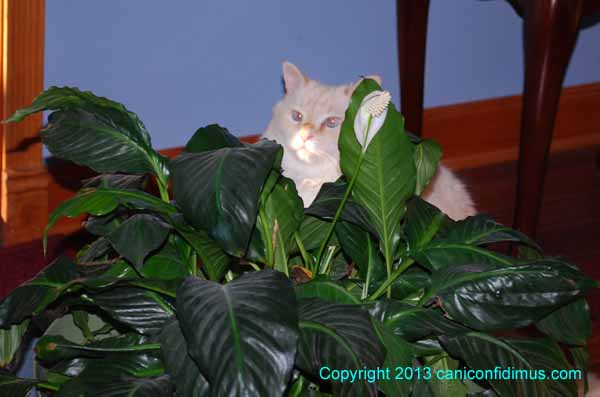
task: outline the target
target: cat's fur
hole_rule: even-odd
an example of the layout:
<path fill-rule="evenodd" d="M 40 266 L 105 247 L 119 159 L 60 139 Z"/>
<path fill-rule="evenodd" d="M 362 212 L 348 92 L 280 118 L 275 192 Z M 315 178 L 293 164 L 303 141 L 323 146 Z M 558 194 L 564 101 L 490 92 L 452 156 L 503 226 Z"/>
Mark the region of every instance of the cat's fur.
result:
<path fill-rule="evenodd" d="M 353 90 L 360 81 L 352 84 L 339 86 L 328 86 L 307 78 L 294 64 L 283 62 L 283 77 L 287 94 L 273 107 L 273 117 L 262 137 L 277 140 L 284 148 L 284 155 L 282 165 L 284 175 L 294 180 L 305 206 L 309 206 L 316 196 L 322 184 L 326 182 L 332 182 L 340 177 L 338 140 L 341 124 Z M 464 184 L 446 167 L 440 165 L 436 174 L 427 189 L 423 192 L 422 197 L 439 208 L 453 219 L 458 220 L 476 213 L 473 201 Z M 303 118 L 297 122 L 293 118 L 293 112 L 300 112 Z M 369 76 L 380 84 L 382 80 L 377 76 Z"/>

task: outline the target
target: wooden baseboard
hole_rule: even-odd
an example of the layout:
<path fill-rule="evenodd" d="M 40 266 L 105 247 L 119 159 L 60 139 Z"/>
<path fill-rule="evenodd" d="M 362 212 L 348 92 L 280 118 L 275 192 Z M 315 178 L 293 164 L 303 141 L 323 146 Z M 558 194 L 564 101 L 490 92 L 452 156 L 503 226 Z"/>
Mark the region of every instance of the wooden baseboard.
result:
<path fill-rule="evenodd" d="M 504 97 L 426 109 L 424 117 L 424 137 L 437 139 L 444 151 L 443 160 L 448 166 L 454 169 L 470 168 L 516 160 L 518 156 L 522 96 Z M 563 89 L 555 127 L 551 151 L 556 152 L 600 144 L 600 83 L 593 83 Z"/>
<path fill-rule="evenodd" d="M 519 95 L 425 109 L 424 136 L 435 139 L 441 144 L 444 151 L 443 161 L 451 168 L 458 169 L 477 167 L 497 163 L 516 160 L 518 151 L 521 99 Z M 600 83 L 577 86 L 564 89 L 561 99 L 552 148 L 553 152 L 568 150 L 600 144 Z M 70 197 L 78 187 L 81 179 L 93 175 L 89 170 L 66 163 L 57 162 L 48 166 L 48 207 L 51 211 L 62 201 Z M 60 234 L 69 233 L 79 228 L 81 219 L 63 219 L 57 223 L 51 234 Z M 172 148 L 160 151 L 165 155 L 173 157 L 180 153 L 183 148 Z M 257 136 L 244 137 L 248 141 L 255 141 Z"/>

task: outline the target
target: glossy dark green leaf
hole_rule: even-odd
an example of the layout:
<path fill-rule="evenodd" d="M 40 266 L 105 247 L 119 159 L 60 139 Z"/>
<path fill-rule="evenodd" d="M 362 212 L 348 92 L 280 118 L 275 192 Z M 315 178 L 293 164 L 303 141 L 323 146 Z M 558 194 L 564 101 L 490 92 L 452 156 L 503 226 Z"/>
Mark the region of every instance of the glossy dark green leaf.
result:
<path fill-rule="evenodd" d="M 82 188 L 104 188 L 121 189 L 144 190 L 148 179 L 146 175 L 113 174 L 112 174 L 102 174 L 82 181 Z"/>
<path fill-rule="evenodd" d="M 159 218 L 151 214 L 135 214 L 130 217 L 109 234 L 107 238 L 119 254 L 128 260 L 138 269 L 142 267 L 144 260 L 149 253 L 157 249 L 163 244 L 169 233 L 169 227 Z"/>
<path fill-rule="evenodd" d="M 425 368 L 431 369 L 431 378 L 428 380 L 424 380 L 416 383 L 413 397 L 464 397 L 467 393 L 467 387 L 461 380 L 454 377 L 450 379 L 444 379 L 444 375 L 461 368 L 458 361 L 448 357 L 446 353 L 427 358 L 424 361 Z M 422 371 L 427 371 L 426 369 Z"/>
<path fill-rule="evenodd" d="M 139 276 L 132 266 L 124 260 L 120 260 L 114 263 L 109 263 L 104 265 L 92 266 L 82 266 L 78 267 L 78 282 L 87 288 L 94 290 L 101 289 L 116 285 L 118 283 L 124 281 L 138 279 Z"/>
<path fill-rule="evenodd" d="M 424 247 L 435 237 L 446 217 L 440 210 L 431 204 L 417 196 L 415 196 L 409 203 L 404 230 L 408 244 L 409 251 L 419 251 Z"/>
<path fill-rule="evenodd" d="M 501 396 L 537 396 L 542 397 L 550 395 L 544 381 L 534 381 L 540 379 L 540 369 L 536 368 L 522 353 L 509 343 L 487 334 L 473 332 L 468 334 L 442 339 L 444 346 L 453 357 L 460 359 L 471 369 L 489 370 L 493 372 L 495 368 L 499 370 L 508 369 L 515 371 L 526 371 L 527 379 L 520 378 L 523 375 L 508 376 L 509 379 L 496 379 L 491 374 L 487 379 L 497 393 Z"/>
<path fill-rule="evenodd" d="M 433 274 L 431 287 L 422 301 L 426 301 L 432 297 L 437 297 L 441 306 L 450 317 L 473 328 L 483 330 L 508 329 L 527 325 L 538 320 L 562 305 L 574 300 L 596 286 L 595 282 L 567 263 L 552 259 L 548 259 L 515 266 L 498 267 L 487 265 L 467 265 L 448 268 Z"/>
<path fill-rule="evenodd" d="M 139 354 L 144 351 L 148 352 L 157 351 L 161 347 L 154 343 L 144 343 L 139 336 L 130 334 L 121 336 L 102 339 L 91 343 L 81 345 L 73 342 L 59 335 L 46 335 L 40 338 L 35 348 L 36 359 L 49 364 L 78 357 L 97 358 L 103 358 L 110 355 L 132 353 Z M 130 373 L 134 374 L 137 372 L 132 370 Z"/>
<path fill-rule="evenodd" d="M 197 130 L 187 143 L 184 150 L 190 153 L 197 153 L 224 148 L 243 147 L 244 145 L 239 139 L 231 134 L 227 129 L 216 124 L 211 124 Z"/>
<path fill-rule="evenodd" d="M 4 397 L 24 397 L 29 396 L 29 392 L 35 387 L 38 382 L 36 380 L 26 379 L 19 378 L 2 374 L 0 374 L 0 394 Z"/>
<path fill-rule="evenodd" d="M 299 368 L 318 377 L 320 368 L 326 366 L 332 369 L 360 369 L 381 367 L 385 358 L 385 351 L 376 334 L 368 314 L 359 306 L 333 303 L 319 299 L 313 298 L 301 301 L 299 306 L 300 330 L 300 339 L 296 364 Z M 352 383 L 332 382 L 334 396 L 377 396 L 377 390 L 376 385 L 363 380 Z"/>
<path fill-rule="evenodd" d="M 376 242 L 371 234 L 357 226 L 348 222 L 342 221 L 336 224 L 336 235 L 341 245 L 343 251 L 354 263 L 358 269 L 358 273 L 362 280 L 369 283 L 368 291 L 373 292 L 376 287 L 386 278 L 386 271 L 384 262 Z"/>
<path fill-rule="evenodd" d="M 572 345 L 585 346 L 592 333 L 592 323 L 589 306 L 583 297 L 556 310 L 536 323 L 538 329 L 557 341 L 565 344 Z"/>
<path fill-rule="evenodd" d="M 425 338 L 443 335 L 450 335 L 463 334 L 471 330 L 458 323 L 444 317 L 440 311 L 411 305 L 394 300 L 382 299 L 369 308 L 369 314 L 382 323 L 384 327 L 394 334 L 401 337 L 405 340 L 410 342 L 420 340 Z"/>
<path fill-rule="evenodd" d="M 260 192 L 266 179 L 281 153 L 281 146 L 271 141 L 262 141 L 254 145 L 237 148 L 225 148 L 208 152 L 182 154 L 171 162 L 174 198 L 181 208 L 187 221 L 195 227 L 204 230 L 227 252 L 233 255 L 240 256 L 245 253 L 257 216 Z"/>
<path fill-rule="evenodd" d="M 8 121 L 19 121 L 32 114 L 42 111 L 55 110 L 48 118 L 48 125 L 40 133 L 43 142 L 53 155 L 91 168 L 98 172 L 124 172 L 134 174 L 143 174 L 153 172 L 164 167 L 164 158 L 152 149 L 150 137 L 144 125 L 135 114 L 129 111 L 122 105 L 106 98 L 98 97 L 89 92 L 81 92 L 77 88 L 63 87 L 51 87 L 36 98 L 31 106 L 17 111 Z"/>
<path fill-rule="evenodd" d="M 95 216 L 90 215 L 83 223 L 83 227 L 90 233 L 97 236 L 105 236 L 116 229 L 126 218 L 123 214 L 119 214 L 120 210 L 116 210 L 105 215 Z"/>
<path fill-rule="evenodd" d="M 506 255 L 477 246 L 469 244 L 446 242 L 442 240 L 434 240 L 421 249 L 415 252 L 411 251 L 410 255 L 420 264 L 431 271 L 440 271 L 457 266 L 476 264 L 486 264 L 496 266 L 512 266 L 520 263 L 524 263 L 524 261 L 510 257 Z"/>
<path fill-rule="evenodd" d="M 211 396 L 249 395 L 278 396 L 286 389 L 294 362 L 298 337 L 298 324 L 295 295 L 291 281 L 281 273 L 270 270 L 247 273 L 232 282 L 222 285 L 206 280 L 190 277 L 182 284 L 177 293 L 177 315 L 191 355 L 211 385 Z"/>
<path fill-rule="evenodd" d="M 195 230 L 192 228 L 184 227 L 179 224 L 176 228 L 181 235 L 192 247 L 200 259 L 204 270 L 210 280 L 218 282 L 222 280 L 225 274 L 229 269 L 231 259 L 223 250 L 207 233 L 202 230 Z"/>
<path fill-rule="evenodd" d="M 414 158 L 416 173 L 416 185 L 415 194 L 420 195 L 425 189 L 434 176 L 438 168 L 438 165 L 442 154 L 442 150 L 440 146 L 435 140 L 425 139 L 415 146 L 414 153 Z"/>
<path fill-rule="evenodd" d="M 589 390 L 589 386 L 588 377 L 590 357 L 590 353 L 587 347 L 576 347 L 569 349 L 572 359 L 575 368 L 581 370 L 583 374 L 584 378 L 583 387 L 585 393 L 587 394 Z M 581 382 L 579 385 L 581 388 Z"/>
<path fill-rule="evenodd" d="M 305 211 L 306 214 L 329 220 L 333 219 L 338 208 L 342 200 L 348 185 L 347 181 L 338 181 L 333 183 L 327 183 L 323 184 L 317 196 L 310 206 Z M 371 225 L 369 220 L 369 216 L 365 209 L 364 209 L 350 197 L 345 204 L 340 219 L 354 224 L 376 235 L 376 232 Z"/>
<path fill-rule="evenodd" d="M 0 329 L 0 369 L 5 368 L 13 359 L 22 341 L 24 335 L 29 325 L 29 320 L 25 320 L 20 324 L 15 324 L 6 329 Z"/>
<path fill-rule="evenodd" d="M 397 373 L 395 369 L 399 367 L 402 368 L 412 367 L 413 361 L 415 357 L 414 350 L 411 344 L 388 329 L 379 322 L 375 320 L 374 326 L 380 340 L 386 351 L 385 360 L 382 367 L 384 370 L 389 371 L 389 379 L 382 379 L 377 383 L 380 390 L 388 396 L 409 397 L 411 393 L 414 379 L 408 379 L 396 380 Z"/>
<path fill-rule="evenodd" d="M 157 252 L 147 258 L 144 263 L 140 271 L 141 275 L 146 278 L 164 280 L 184 279 L 185 277 L 189 275 L 187 259 L 177 248 L 177 246 L 174 240 L 177 236 L 173 235 L 169 237 L 169 241 Z"/>
<path fill-rule="evenodd" d="M 172 318 L 164 327 L 159 336 L 162 353 L 165 363 L 166 371 L 175 387 L 176 395 L 183 397 L 191 396 L 191 397 L 208 395 L 209 389 L 209 384 L 189 354 L 187 344 L 176 318 Z"/>
<path fill-rule="evenodd" d="M 281 177 L 263 203 L 257 224 L 257 228 L 261 233 L 263 244 L 266 250 L 267 265 L 274 267 L 276 270 L 287 273 L 287 262 L 294 233 L 298 229 L 303 218 L 303 205 L 302 201 L 298 195 L 293 181 L 285 177 Z"/>
<path fill-rule="evenodd" d="M 326 235 L 330 224 L 330 222 L 311 216 L 305 215 L 298 229 L 298 234 L 306 250 L 311 251 L 317 249 Z M 298 254 L 299 250 L 295 242 L 292 246 L 292 253 Z M 333 238 L 330 242 L 332 243 Z"/>
<path fill-rule="evenodd" d="M 430 275 L 425 271 L 416 267 L 412 267 L 398 278 L 392 285 L 392 296 L 394 299 L 403 300 L 410 296 L 414 296 L 420 292 L 426 290 L 430 284 Z"/>
<path fill-rule="evenodd" d="M 520 242 L 534 248 L 541 250 L 537 244 L 524 234 L 518 231 L 507 227 L 497 222 L 488 216 L 483 214 L 478 214 L 456 222 L 448 229 L 448 233 L 444 236 L 443 241 L 449 243 L 458 243 L 474 245 L 480 245 L 505 241 Z"/>
<path fill-rule="evenodd" d="M 166 299 L 155 293 L 144 289 L 128 287 L 118 287 L 110 290 L 98 293 L 90 294 L 92 301 L 113 318 L 121 323 L 138 332 L 145 335 L 152 335 L 161 330 L 165 323 L 173 314 L 174 310 Z"/>
<path fill-rule="evenodd" d="M 151 210 L 163 214 L 175 214 L 178 210 L 168 203 L 166 203 L 151 195 L 140 191 L 117 189 L 110 189 L 100 188 L 98 189 L 85 189 L 79 192 L 76 196 L 61 203 L 49 216 L 49 220 L 44 232 L 44 248 L 46 245 L 47 234 L 57 220 L 64 216 L 71 217 L 75 217 L 86 213 L 97 216 L 105 215 L 115 210 L 120 205 L 137 209 Z"/>
<path fill-rule="evenodd" d="M 39 314 L 51 303 L 55 300 L 71 285 L 70 282 L 77 277 L 75 266 L 71 260 L 65 256 L 61 256 L 54 261 L 32 279 L 23 284 L 15 289 L 6 297 L 0 303 L 0 328 L 6 328 L 11 325 L 20 323 L 25 319 L 31 316 Z"/>
<path fill-rule="evenodd" d="M 326 301 L 343 304 L 358 304 L 359 300 L 350 293 L 341 285 L 336 282 L 313 280 L 306 283 L 300 284 L 295 287 L 296 294 L 298 299 L 319 298 Z"/>
<path fill-rule="evenodd" d="M 413 156 L 414 146 L 404 131 L 402 116 L 395 109 L 390 103 L 384 123 L 372 140 L 367 148 L 351 195 L 367 212 L 372 225 L 376 229 L 386 258 L 391 258 L 399 240 L 400 222 L 405 210 L 406 201 L 414 194 L 416 175 Z M 351 180 L 353 176 L 363 149 L 354 132 L 354 121 L 362 100 L 369 93 L 380 88 L 375 81 L 368 79 L 362 81 L 354 91 L 342 125 L 339 139 L 340 155 L 340 167 L 347 180 Z"/>
<path fill-rule="evenodd" d="M 70 397 L 74 396 L 93 397 L 99 396 L 108 397 L 171 397 L 173 392 L 173 387 L 167 376 L 151 377 L 145 377 L 141 378 L 129 376 L 124 376 L 112 378 L 108 377 L 100 372 L 96 372 L 83 377 L 79 377 L 65 384 L 59 392 L 52 395 L 56 397 Z"/>
<path fill-rule="evenodd" d="M 575 379 L 567 380 L 561 380 L 551 379 L 551 373 L 555 370 L 571 370 L 572 368 L 565 357 L 557 343 L 547 339 L 525 339 L 505 338 L 504 341 L 512 346 L 524 357 L 528 360 L 532 367 L 538 370 L 544 370 L 547 375 L 544 385 L 546 386 L 548 395 L 570 397 L 578 397 L 577 386 Z"/>

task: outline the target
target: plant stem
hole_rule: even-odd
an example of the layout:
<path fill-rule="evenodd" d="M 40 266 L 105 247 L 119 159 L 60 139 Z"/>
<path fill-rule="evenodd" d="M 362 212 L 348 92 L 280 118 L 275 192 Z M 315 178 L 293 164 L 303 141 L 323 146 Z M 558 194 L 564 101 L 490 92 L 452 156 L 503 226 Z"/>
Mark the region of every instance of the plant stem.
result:
<path fill-rule="evenodd" d="M 336 251 L 336 247 L 334 246 L 329 246 L 327 252 L 327 254 L 322 263 L 319 263 L 319 274 L 327 274 L 329 271 L 331 266 L 330 265 Z"/>
<path fill-rule="evenodd" d="M 368 250 L 368 254 L 367 271 L 365 283 L 363 286 L 361 297 L 363 300 L 367 298 L 372 274 L 372 242 L 371 237 L 367 239 Z"/>
<path fill-rule="evenodd" d="M 36 387 L 54 391 L 58 391 L 59 389 L 59 387 L 51 384 L 42 382 L 43 383 L 38 383 L 34 386 Z"/>
<path fill-rule="evenodd" d="M 381 284 L 379 288 L 366 300 L 373 301 L 377 299 L 382 295 L 389 289 L 391 292 L 391 286 L 396 279 L 410 266 L 414 263 L 414 260 L 410 258 L 406 258 L 403 262 L 400 267 L 389 276 L 388 277 L 385 282 Z"/>
<path fill-rule="evenodd" d="M 157 176 L 157 183 L 159 190 L 161 198 L 164 202 L 169 203 L 170 201 L 169 195 L 168 192 L 168 187 L 167 182 L 163 180 L 162 176 Z"/>
<path fill-rule="evenodd" d="M 294 234 L 294 238 L 299 249 L 304 262 L 306 268 L 314 272 L 313 266 L 308 253 L 306 250 L 298 232 L 299 231 L 295 231 Z"/>
<path fill-rule="evenodd" d="M 262 229 L 263 243 L 266 250 L 267 263 L 270 267 L 274 267 L 274 254 L 272 245 L 270 244 L 269 235 L 269 230 L 265 220 L 266 220 L 266 215 L 263 207 L 261 206 L 259 209 L 259 216 L 257 221 L 260 225 L 261 231 Z"/>
<path fill-rule="evenodd" d="M 333 233 L 335 226 L 341 215 L 346 202 L 357 179 L 364 156 L 366 151 L 365 146 L 367 141 L 368 135 L 372 120 L 372 116 L 369 116 L 366 129 L 364 140 L 361 147 L 361 152 L 359 157 L 351 180 L 345 191 L 341 202 L 337 209 L 326 235 L 318 251 L 315 263 L 320 264 L 321 258 L 327 244 Z"/>

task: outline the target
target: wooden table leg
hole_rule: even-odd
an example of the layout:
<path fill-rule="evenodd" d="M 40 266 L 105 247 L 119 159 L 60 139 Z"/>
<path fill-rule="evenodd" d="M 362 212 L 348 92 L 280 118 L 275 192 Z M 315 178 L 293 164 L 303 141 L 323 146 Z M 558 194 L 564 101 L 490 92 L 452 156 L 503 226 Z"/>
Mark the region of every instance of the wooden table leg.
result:
<path fill-rule="evenodd" d="M 524 99 L 522 114 L 518 178 L 514 227 L 533 237 L 536 229 L 543 191 L 547 160 L 564 76 L 577 39 L 583 7 L 584 0 L 529 0 L 524 3 L 525 76 Z"/>
<path fill-rule="evenodd" d="M 399 64 L 400 70 L 401 111 L 405 118 L 405 126 L 406 130 L 417 135 L 421 135 L 422 131 L 425 58 L 429 0 L 397 0 L 397 25 Z"/>

